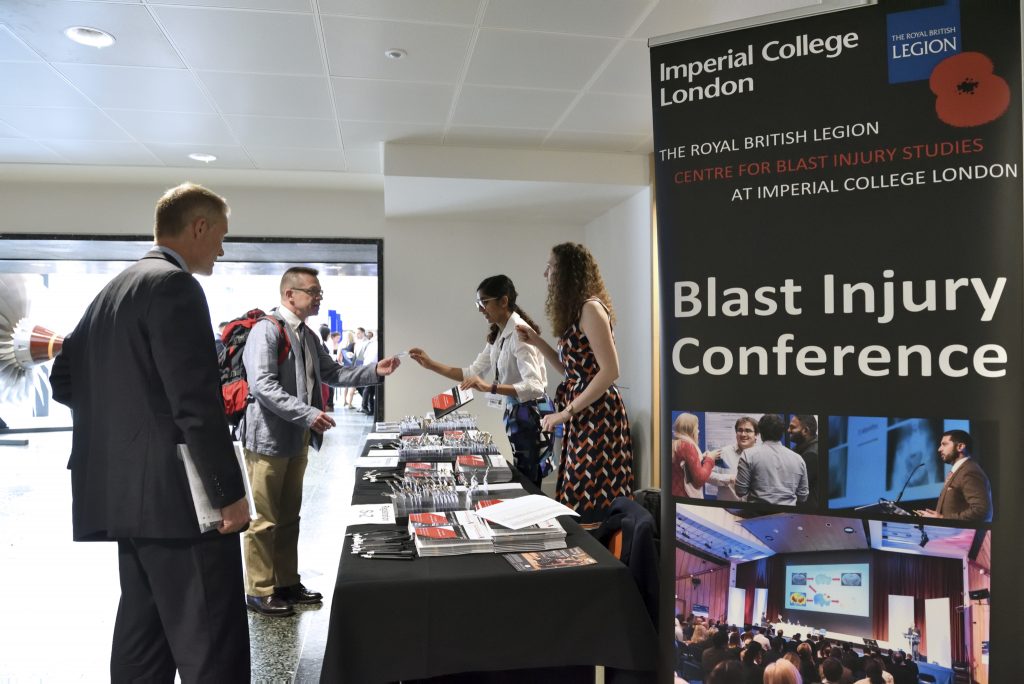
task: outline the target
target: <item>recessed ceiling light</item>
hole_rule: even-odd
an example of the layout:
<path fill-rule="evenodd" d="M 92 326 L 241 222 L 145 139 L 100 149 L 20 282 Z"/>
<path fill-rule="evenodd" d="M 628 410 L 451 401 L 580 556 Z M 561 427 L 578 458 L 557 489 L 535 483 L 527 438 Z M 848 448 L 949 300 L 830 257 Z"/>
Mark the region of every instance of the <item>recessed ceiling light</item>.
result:
<path fill-rule="evenodd" d="M 775 538 L 769 535 L 766 535 L 765 538 L 768 541 L 773 541 L 774 539 Z"/>
<path fill-rule="evenodd" d="M 387 49 L 384 53 L 387 58 L 395 60 L 401 59 L 407 56 L 407 51 L 403 49 L 399 48 L 393 48 Z"/>
<path fill-rule="evenodd" d="M 208 163 L 216 161 L 217 157 L 211 154 L 201 153 L 192 153 L 188 155 L 190 159 L 201 162 Z"/>
<path fill-rule="evenodd" d="M 74 26 L 67 28 L 64 32 L 65 36 L 71 40 L 82 45 L 98 48 L 104 48 L 114 44 L 115 38 L 110 34 L 97 28 L 80 26 Z"/>
<path fill-rule="evenodd" d="M 853 534 L 855 531 L 853 527 L 844 527 L 844 532 L 848 534 Z"/>
<path fill-rule="evenodd" d="M 804 527 L 802 526 L 797 526 L 798 531 L 803 531 L 804 529 Z"/>

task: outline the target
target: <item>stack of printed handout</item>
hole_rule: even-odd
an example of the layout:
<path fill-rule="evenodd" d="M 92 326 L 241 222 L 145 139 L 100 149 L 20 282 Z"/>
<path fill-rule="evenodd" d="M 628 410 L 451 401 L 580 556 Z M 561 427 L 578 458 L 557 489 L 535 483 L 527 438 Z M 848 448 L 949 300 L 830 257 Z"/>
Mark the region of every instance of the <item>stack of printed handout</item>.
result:
<path fill-rule="evenodd" d="M 532 495 L 510 500 L 483 500 L 474 505 L 476 510 L 451 511 L 446 513 L 414 513 L 409 516 L 409 531 L 415 541 L 417 552 L 421 557 L 457 555 L 475 553 L 502 553 L 561 549 L 566 547 L 566 531 L 555 517 L 562 515 L 577 515 L 574 511 L 543 496 Z"/>
<path fill-rule="evenodd" d="M 518 529 L 512 529 L 494 522 L 487 522 L 492 533 L 493 549 L 494 553 L 506 553 L 560 549 L 566 548 L 566 530 L 556 519 L 552 518 Z M 478 502 L 474 505 L 477 510 L 493 505 L 500 504 L 501 500 L 491 499 Z"/>
<path fill-rule="evenodd" d="M 445 513 L 414 513 L 409 515 L 409 532 L 413 536 L 417 554 L 421 557 L 447 556 L 480 553 L 492 553 L 494 549 L 491 531 L 485 521 L 471 511 L 452 511 Z"/>

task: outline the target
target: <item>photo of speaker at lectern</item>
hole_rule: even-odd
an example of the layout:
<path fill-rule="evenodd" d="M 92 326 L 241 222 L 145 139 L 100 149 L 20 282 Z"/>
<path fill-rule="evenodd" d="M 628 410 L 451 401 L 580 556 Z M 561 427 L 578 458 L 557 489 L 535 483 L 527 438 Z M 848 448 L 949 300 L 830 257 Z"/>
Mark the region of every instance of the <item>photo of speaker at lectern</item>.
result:
<path fill-rule="evenodd" d="M 863 516 L 896 515 L 950 521 L 966 526 L 983 525 L 992 521 L 994 511 L 991 482 L 998 475 L 993 471 L 998 459 L 998 425 L 993 421 L 958 418 L 925 418 L 850 416 L 830 416 L 828 420 L 828 506 L 830 510 Z"/>

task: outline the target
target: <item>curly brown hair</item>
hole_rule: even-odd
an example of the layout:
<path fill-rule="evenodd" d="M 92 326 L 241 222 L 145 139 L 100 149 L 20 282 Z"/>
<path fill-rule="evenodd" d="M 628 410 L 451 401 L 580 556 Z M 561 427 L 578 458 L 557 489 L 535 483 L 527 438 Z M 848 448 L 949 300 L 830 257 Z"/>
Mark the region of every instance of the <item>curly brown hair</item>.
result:
<path fill-rule="evenodd" d="M 562 334 L 579 319 L 584 301 L 597 297 L 607 309 L 610 323 L 614 323 L 615 317 L 610 297 L 606 289 L 597 264 L 589 250 L 582 244 L 567 242 L 552 247 L 554 274 L 549 280 L 545 309 L 552 326 L 553 331 Z"/>

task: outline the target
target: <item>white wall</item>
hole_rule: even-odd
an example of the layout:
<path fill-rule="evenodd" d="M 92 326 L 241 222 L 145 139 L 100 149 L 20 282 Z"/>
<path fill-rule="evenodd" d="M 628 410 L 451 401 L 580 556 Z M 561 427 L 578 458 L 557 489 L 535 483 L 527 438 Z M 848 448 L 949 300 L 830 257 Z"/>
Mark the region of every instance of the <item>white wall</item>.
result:
<path fill-rule="evenodd" d="M 651 486 L 652 369 L 652 342 L 651 195 L 649 189 L 644 189 L 586 226 L 584 243 L 591 249 L 601 268 L 602 276 L 613 300 L 616 316 L 615 335 L 620 365 L 619 386 L 625 402 L 631 425 L 638 488 Z"/>
<path fill-rule="evenodd" d="M 496 223 L 449 223 L 385 219 L 383 189 L 351 190 L 324 188 L 261 187 L 192 176 L 226 197 L 232 207 L 230 235 L 239 236 L 336 238 L 343 237 L 368 237 L 384 239 L 384 340 L 386 353 L 421 346 L 438 359 L 452 365 L 468 365 L 482 349 L 487 326 L 473 304 L 476 285 L 486 276 L 504 272 L 513 279 L 520 293 L 520 304 L 550 334 L 543 310 L 545 285 L 542 274 L 551 245 L 565 241 L 585 241 L 582 226 Z M 151 233 L 153 206 L 163 190 L 186 178 L 174 180 L 147 179 L 139 182 L 58 182 L 5 180 L 0 185 L 0 233 L 143 234 Z M 448 381 L 409 362 L 387 381 L 386 418 L 395 419 L 408 414 L 423 414 L 429 407 L 429 397 L 447 386 Z M 503 434 L 500 414 L 480 402 L 470 408 L 481 417 L 482 426 L 497 436 Z M 552 392 L 560 378 L 549 372 Z"/>

